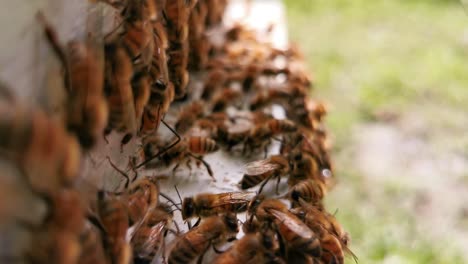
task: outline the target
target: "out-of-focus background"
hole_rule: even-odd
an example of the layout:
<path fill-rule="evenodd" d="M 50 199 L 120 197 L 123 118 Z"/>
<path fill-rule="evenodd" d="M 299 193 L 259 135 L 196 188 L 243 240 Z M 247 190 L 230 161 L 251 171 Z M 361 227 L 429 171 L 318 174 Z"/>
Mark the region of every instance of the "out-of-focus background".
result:
<path fill-rule="evenodd" d="M 315 81 L 314 96 L 329 103 L 330 109 L 327 121 L 334 144 L 333 152 L 339 183 L 326 198 L 329 211 L 337 210 L 336 216 L 352 236 L 351 247 L 362 263 L 468 263 L 468 16 L 460 1 L 424 0 L 285 0 L 290 38 L 298 44 L 304 52 Z"/>

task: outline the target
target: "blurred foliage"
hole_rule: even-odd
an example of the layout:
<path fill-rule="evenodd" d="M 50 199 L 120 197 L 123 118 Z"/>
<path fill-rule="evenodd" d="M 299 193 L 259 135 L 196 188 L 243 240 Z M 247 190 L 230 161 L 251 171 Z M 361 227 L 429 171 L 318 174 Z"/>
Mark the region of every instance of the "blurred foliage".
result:
<path fill-rule="evenodd" d="M 290 38 L 299 44 L 306 56 L 308 65 L 312 72 L 316 91 L 313 95 L 330 103 L 331 107 L 327 122 L 334 140 L 334 153 L 340 182 L 327 199 L 330 211 L 339 206 L 338 218 L 350 232 L 353 239 L 351 247 L 360 259 L 360 263 L 467 263 L 449 241 L 429 239 L 417 229 L 418 224 L 412 212 L 394 206 L 398 197 L 408 191 L 400 186 L 374 186 L 361 176 L 362 172 L 353 168 L 351 144 L 353 127 L 359 124 L 375 121 L 376 115 L 381 112 L 389 112 L 396 116 L 402 116 L 410 112 L 428 123 L 431 128 L 432 143 L 443 149 L 454 149 L 466 153 L 468 149 L 468 118 L 466 118 L 468 97 L 468 15 L 458 0 L 351 0 L 285 0 Z M 447 139 L 447 129 L 454 140 Z"/>

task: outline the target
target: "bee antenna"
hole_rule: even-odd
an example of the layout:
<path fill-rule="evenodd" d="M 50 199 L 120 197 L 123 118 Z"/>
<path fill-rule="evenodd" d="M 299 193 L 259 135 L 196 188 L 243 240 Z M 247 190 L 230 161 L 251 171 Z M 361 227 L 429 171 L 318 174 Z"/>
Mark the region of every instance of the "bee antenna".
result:
<path fill-rule="evenodd" d="M 160 195 L 161 196 L 167 200 L 178 209 L 175 210 L 180 210 L 181 212 L 181 208 L 178 206 L 177 205 L 173 200 L 172 198 L 171 198 L 167 195 L 161 192 L 159 193 Z"/>
<path fill-rule="evenodd" d="M 179 200 L 180 200 L 180 204 L 182 204 L 182 199 L 180 194 L 176 185 L 174 185 L 174 187 L 178 196 Z"/>
<path fill-rule="evenodd" d="M 181 138 L 179 134 L 172 128 L 162 119 L 161 118 L 161 122 L 177 137 L 176 141 L 172 143 L 168 146 L 163 149 L 154 155 L 150 157 L 135 167 L 135 169 L 138 169 L 143 166 L 147 164 L 159 156 L 166 152 L 173 147 L 178 144 L 181 140 Z"/>

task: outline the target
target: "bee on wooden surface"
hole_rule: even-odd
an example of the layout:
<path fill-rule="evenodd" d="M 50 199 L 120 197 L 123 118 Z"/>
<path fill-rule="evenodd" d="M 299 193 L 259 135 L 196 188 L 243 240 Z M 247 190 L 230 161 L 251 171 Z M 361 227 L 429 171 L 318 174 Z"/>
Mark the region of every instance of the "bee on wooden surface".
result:
<path fill-rule="evenodd" d="M 164 239 L 168 230 L 168 226 L 172 220 L 173 216 L 171 208 L 163 205 L 150 209 L 145 217 L 145 221 L 141 223 L 133 234 L 130 243 L 132 244 L 134 257 L 138 259 L 150 262 L 162 250 L 164 255 L 165 248 Z"/>
<path fill-rule="evenodd" d="M 102 191 L 98 191 L 98 214 L 102 224 L 105 229 L 106 235 L 105 240 L 108 246 L 106 248 L 106 252 L 112 263 L 130 263 L 132 256 L 131 248 L 126 239 L 126 233 L 129 226 L 129 218 L 127 206 L 123 199 L 113 194 L 107 194 Z"/>
<path fill-rule="evenodd" d="M 87 149 L 91 148 L 102 135 L 107 124 L 108 115 L 109 109 L 104 94 L 104 72 L 102 58 L 98 53 L 97 48 L 89 42 L 83 43 L 76 41 L 70 41 L 67 46 L 66 51 L 60 44 L 56 33 L 52 26 L 47 22 L 43 14 L 40 11 L 37 16 L 39 20 L 43 25 L 47 39 L 60 60 L 65 71 L 64 82 L 67 93 L 66 110 L 66 120 L 67 128 L 78 136 L 81 145 Z"/>
<path fill-rule="evenodd" d="M 22 170 L 33 190 L 43 193 L 52 193 L 62 187 L 71 185 L 77 177 L 80 163 L 81 155 L 79 144 L 75 138 L 68 134 L 61 124 L 50 119 L 45 113 L 40 110 L 30 111 L 25 108 L 0 102 L 0 146 L 2 156 L 16 162 L 19 167 Z"/>
<path fill-rule="evenodd" d="M 169 255 L 168 262 L 170 264 L 183 263 L 189 263 L 193 261 L 197 258 L 202 258 L 204 254 L 211 245 L 215 250 L 216 245 L 223 243 L 226 241 L 231 241 L 235 239 L 238 231 L 238 221 L 236 216 L 232 214 L 225 214 L 227 215 L 213 216 L 203 219 L 200 224 L 178 238 Z M 200 259 L 199 262 L 202 263 Z"/>
<path fill-rule="evenodd" d="M 105 89 L 108 99 L 110 112 L 108 126 L 106 129 L 106 133 L 110 133 L 111 129 L 116 129 L 117 131 L 126 133 L 122 140 L 122 145 L 126 144 L 134 135 L 137 129 L 137 124 L 135 116 L 134 97 L 131 85 L 131 81 L 133 73 L 132 64 L 123 47 L 115 44 L 105 45 L 106 61 Z"/>
<path fill-rule="evenodd" d="M 318 236 L 305 224 L 301 220 L 291 213 L 287 211 L 271 209 L 267 208 L 266 212 L 270 214 L 274 217 L 274 223 L 283 241 L 286 246 L 286 251 L 293 251 L 297 252 L 301 254 L 305 254 L 314 257 L 320 257 L 322 253 L 322 250 Z"/>
<path fill-rule="evenodd" d="M 182 205 L 182 218 L 185 220 L 195 216 L 201 217 L 205 217 L 218 214 L 230 212 L 235 213 L 243 212 L 247 210 L 247 206 L 253 197 L 255 193 L 250 192 L 230 192 L 226 193 L 220 193 L 216 194 L 208 193 L 201 193 L 196 195 L 192 197 L 188 197 L 184 198 Z"/>
<path fill-rule="evenodd" d="M 275 255 L 274 250 L 275 244 L 274 237 L 267 234 L 256 233 L 254 234 L 247 234 L 233 244 L 233 246 L 223 253 L 214 259 L 213 263 L 218 264 L 233 264 L 242 263 L 246 264 L 263 263 L 282 263 L 282 261 Z"/>
<path fill-rule="evenodd" d="M 152 163 L 146 162 L 147 166 L 153 167 L 168 167 L 174 164 L 177 164 L 173 169 L 174 173 L 183 161 L 191 161 L 190 158 L 194 158 L 199 162 L 203 163 L 207 170 L 209 175 L 213 178 L 213 173 L 210 166 L 202 157 L 203 155 L 217 151 L 219 148 L 215 141 L 209 138 L 204 137 L 192 136 L 184 139 L 157 157 L 157 161 Z M 146 161 L 156 156 L 155 152 L 155 148 L 158 149 L 159 154 L 163 144 L 157 139 L 152 143 L 153 138 L 146 138 L 144 144 L 144 153 Z M 187 166 L 191 169 L 190 163 L 188 162 Z"/>
<path fill-rule="evenodd" d="M 295 204 L 299 204 L 299 199 L 303 199 L 305 201 L 309 203 L 320 203 L 327 191 L 327 189 L 324 183 L 320 181 L 312 179 L 307 179 L 300 182 L 291 187 L 288 192 L 287 197 Z"/>
<path fill-rule="evenodd" d="M 258 185 L 264 181 L 259 190 L 259 194 L 267 182 L 272 178 L 277 178 L 279 184 L 279 180 L 281 176 L 286 175 L 289 171 L 290 166 L 289 161 L 286 157 L 279 155 L 274 155 L 266 159 L 257 161 L 246 164 L 246 171 L 240 183 L 241 189 L 248 189 Z"/>
<path fill-rule="evenodd" d="M 183 134 L 188 131 L 199 118 L 203 117 L 204 113 L 204 107 L 201 101 L 194 101 L 181 109 L 177 120 L 174 126 L 175 130 L 180 134 Z"/>

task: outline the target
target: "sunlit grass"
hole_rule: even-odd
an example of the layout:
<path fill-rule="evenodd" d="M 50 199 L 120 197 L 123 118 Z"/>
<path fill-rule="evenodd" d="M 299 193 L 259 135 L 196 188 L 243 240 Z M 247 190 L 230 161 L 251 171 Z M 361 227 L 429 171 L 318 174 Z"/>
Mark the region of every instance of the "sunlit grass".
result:
<path fill-rule="evenodd" d="M 377 186 L 360 176 L 360 171 L 354 169 L 350 158 L 353 154 L 349 148 L 353 128 L 356 124 L 372 121 L 376 113 L 386 110 L 400 116 L 411 111 L 431 125 L 432 143 L 443 149 L 454 149 L 466 152 L 468 148 L 468 105 L 468 17 L 458 1 L 410 0 L 286 0 L 290 37 L 300 45 L 306 56 L 308 65 L 314 74 L 315 96 L 330 103 L 331 109 L 327 122 L 334 139 L 334 156 L 338 169 L 337 174 L 341 184 L 326 198 L 330 209 L 339 208 L 338 217 L 353 236 L 352 248 L 359 257 L 361 263 L 451 263 L 467 263 L 447 240 L 433 240 L 418 232 L 417 221 L 412 213 L 398 205 L 398 199 L 404 200 L 404 194 L 413 190 L 390 182 L 385 186 Z M 450 129 L 454 139 L 447 139 L 446 129 Z"/>

